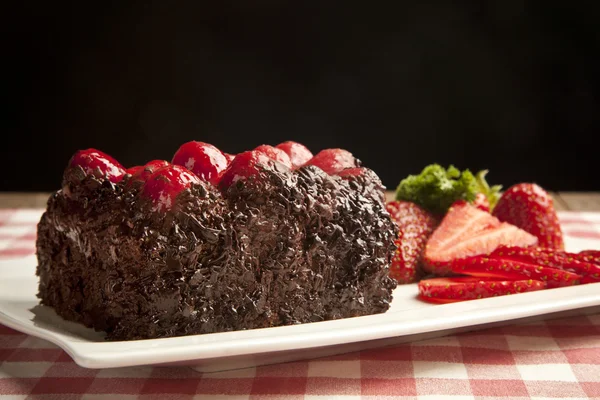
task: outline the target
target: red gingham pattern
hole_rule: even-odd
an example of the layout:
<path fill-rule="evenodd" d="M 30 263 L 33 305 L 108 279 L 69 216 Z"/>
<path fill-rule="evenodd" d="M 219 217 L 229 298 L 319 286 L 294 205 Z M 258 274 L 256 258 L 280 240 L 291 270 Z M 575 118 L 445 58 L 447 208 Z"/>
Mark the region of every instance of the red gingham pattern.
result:
<path fill-rule="evenodd" d="M 241 399 L 433 399 L 600 399 L 600 313 L 560 319 L 512 325 L 395 346 L 319 359 L 216 373 L 203 374 L 186 367 L 172 368 L 135 367 L 129 368 L 95 370 L 78 367 L 65 352 L 49 342 L 25 335 L 0 325 L 0 399 L 197 399 L 214 398 L 226 400 Z M 35 226 L 42 210 L 0 210 L 0 261 L 34 254 Z M 596 248 L 600 248 L 600 214 L 568 213 L 560 214 L 566 236 L 584 239 Z"/>

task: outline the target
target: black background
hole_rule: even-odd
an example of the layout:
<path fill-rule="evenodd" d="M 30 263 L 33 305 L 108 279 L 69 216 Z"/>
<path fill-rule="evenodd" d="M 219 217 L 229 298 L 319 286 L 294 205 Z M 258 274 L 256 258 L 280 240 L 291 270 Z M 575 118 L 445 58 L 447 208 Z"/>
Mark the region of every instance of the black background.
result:
<path fill-rule="evenodd" d="M 598 1 L 578 2 L 457 1 L 423 2 L 294 2 L 260 1 L 239 2 L 120 2 L 88 3 L 26 2 L 4 13 L 4 50 L 5 138 L 1 159 L 3 174 L 1 190 L 56 190 L 68 159 L 76 149 L 94 147 L 111 154 L 128 167 L 156 158 L 169 160 L 180 144 L 191 139 L 209 142 L 232 154 L 266 143 L 273 144 L 290 139 L 304 143 L 314 152 L 327 147 L 345 147 L 378 173 L 388 187 L 394 188 L 400 179 L 434 161 L 474 170 L 490 168 L 489 180 L 506 186 L 521 181 L 536 181 L 551 190 L 600 190 L 596 176 L 598 151 L 594 144 L 600 126 L 599 101 L 600 7 Z"/>

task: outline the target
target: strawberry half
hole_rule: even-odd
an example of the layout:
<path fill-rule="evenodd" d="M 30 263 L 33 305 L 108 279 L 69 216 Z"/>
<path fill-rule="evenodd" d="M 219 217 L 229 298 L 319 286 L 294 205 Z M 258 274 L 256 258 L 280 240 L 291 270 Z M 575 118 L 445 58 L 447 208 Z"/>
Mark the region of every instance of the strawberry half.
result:
<path fill-rule="evenodd" d="M 530 233 L 538 238 L 538 246 L 560 250 L 564 250 L 564 246 L 563 235 L 553 203 L 552 197 L 538 185 L 530 183 L 522 183 L 510 187 L 501 197 L 493 211 L 493 215 L 501 221 L 512 224 Z"/>
<path fill-rule="evenodd" d="M 585 261 L 588 256 L 542 248 L 533 248 L 527 249 L 516 247 L 500 247 L 490 254 L 491 258 L 506 260 L 514 260 L 532 264 L 555 268 L 571 272 L 583 276 L 582 283 L 596 282 L 600 282 L 600 265 Z"/>
<path fill-rule="evenodd" d="M 390 214 L 392 219 L 397 225 L 399 229 L 398 237 L 395 242 L 397 249 L 393 257 L 390 268 L 390 276 L 397 280 L 399 284 L 411 283 L 416 281 L 420 276 L 420 264 L 422 256 L 427 240 L 435 228 L 437 222 L 431 214 L 416 204 L 411 202 L 403 201 L 393 201 L 386 204 L 386 209 Z"/>
<path fill-rule="evenodd" d="M 464 201 L 458 201 L 451 206 L 438 228 L 432 234 L 425 247 L 423 268 L 428 272 L 438 275 L 446 275 L 451 273 L 451 262 L 456 259 L 479 255 L 487 255 L 500 246 L 516 246 L 525 247 L 534 245 L 538 242 L 534 236 L 510 224 L 501 222 L 490 214 L 475 207 Z"/>
<path fill-rule="evenodd" d="M 537 265 L 509 259 L 497 259 L 484 256 L 477 256 L 454 260 L 452 264 L 452 272 L 460 274 L 485 278 L 490 278 L 512 280 L 532 279 L 546 282 L 548 288 L 551 288 L 575 285 L 581 283 L 581 276 L 574 273 L 554 268 Z"/>
<path fill-rule="evenodd" d="M 451 278 L 436 278 L 421 280 L 418 285 L 419 293 L 419 298 L 425 301 L 436 303 L 445 303 L 486 298 L 519 293 L 541 290 L 546 288 L 545 282 L 539 280 L 527 279 L 513 281 L 505 280 L 483 279 L 475 277 L 455 277 Z"/>

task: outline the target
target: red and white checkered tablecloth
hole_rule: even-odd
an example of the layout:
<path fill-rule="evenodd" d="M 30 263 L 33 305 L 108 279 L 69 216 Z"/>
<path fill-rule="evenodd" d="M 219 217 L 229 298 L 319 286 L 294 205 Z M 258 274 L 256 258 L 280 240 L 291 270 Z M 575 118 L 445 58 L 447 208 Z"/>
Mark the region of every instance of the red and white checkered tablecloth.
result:
<path fill-rule="evenodd" d="M 0 325 L 0 399 L 177 399 L 181 398 L 210 399 L 383 399 L 600 399 L 600 313 L 567 318 L 512 325 L 395 346 L 320 359 L 217 373 L 203 374 L 186 367 L 141 367 L 95 370 L 78 367 L 65 352 L 46 341 L 25 335 Z M 35 226 L 42 210 L 0 210 L 0 261 L 34 254 Z M 567 212 L 560 215 L 567 238 L 576 238 L 589 242 L 591 248 L 600 248 L 600 214 Z"/>

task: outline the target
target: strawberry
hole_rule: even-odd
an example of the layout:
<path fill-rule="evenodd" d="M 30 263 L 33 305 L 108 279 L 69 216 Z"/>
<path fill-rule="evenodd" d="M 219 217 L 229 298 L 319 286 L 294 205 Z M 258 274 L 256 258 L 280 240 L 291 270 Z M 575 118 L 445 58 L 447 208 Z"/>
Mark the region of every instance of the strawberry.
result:
<path fill-rule="evenodd" d="M 493 211 L 493 215 L 501 221 L 512 224 L 530 233 L 538 238 L 538 246 L 549 248 L 560 250 L 564 249 L 563 236 L 556 212 L 554 208 L 552 197 L 538 185 L 531 183 L 522 183 L 510 187 L 501 197 Z"/>
<path fill-rule="evenodd" d="M 301 144 L 296 142 L 290 141 L 286 141 L 276 146 L 276 148 L 280 149 L 286 152 L 290 158 L 293 168 L 299 168 L 311 159 L 313 155 L 308 148 Z"/>
<path fill-rule="evenodd" d="M 335 148 L 333 149 L 324 149 L 308 161 L 305 165 L 313 165 L 319 167 L 325 172 L 331 175 L 338 173 L 347 168 L 360 167 L 359 163 L 350 152 L 342 149 Z"/>
<path fill-rule="evenodd" d="M 507 259 L 497 259 L 484 256 L 474 256 L 465 258 L 457 259 L 452 262 L 451 270 L 455 273 L 485 278 L 491 278 L 511 280 L 533 279 L 546 282 L 549 288 L 575 285 L 581 283 L 581 276 L 574 273 L 554 268 Z"/>
<path fill-rule="evenodd" d="M 154 160 L 147 163 L 143 166 L 134 167 L 127 169 L 127 173 L 130 173 L 132 176 L 130 182 L 139 181 L 143 182 L 154 172 L 159 169 L 166 166 L 171 165 L 167 161 L 163 160 Z"/>
<path fill-rule="evenodd" d="M 397 225 L 399 229 L 398 237 L 395 242 L 397 249 L 393 257 L 390 268 L 390 276 L 397 280 L 400 284 L 416 282 L 420 275 L 420 264 L 424 248 L 428 238 L 435 228 L 437 222 L 433 216 L 415 203 L 403 201 L 393 201 L 386 204 L 386 209 L 390 214 L 392 219 Z"/>
<path fill-rule="evenodd" d="M 541 290 L 546 288 L 545 282 L 539 280 L 525 279 L 513 281 L 488 279 L 483 279 L 475 277 L 454 277 L 450 278 L 436 278 L 421 280 L 418 285 L 419 293 L 419 298 L 425 301 L 437 303 L 446 303 L 492 297 Z"/>
<path fill-rule="evenodd" d="M 476 196 L 474 201 L 472 204 L 477 208 L 481 210 L 486 212 L 490 212 L 490 204 L 488 199 L 486 195 L 480 192 Z"/>
<path fill-rule="evenodd" d="M 529 246 L 537 244 L 537 238 L 526 232 L 510 224 L 501 222 L 490 214 L 475 207 L 465 201 L 461 200 L 454 203 L 450 208 L 440 224 L 428 240 L 425 248 L 423 268 L 428 272 L 440 275 L 445 275 L 451 272 L 451 263 L 453 259 L 489 254 L 501 245 L 512 246 Z"/>
<path fill-rule="evenodd" d="M 537 265 L 560 269 L 578 274 L 585 278 L 586 282 L 600 281 L 600 266 L 588 261 L 588 256 L 543 248 L 530 248 L 526 249 L 517 247 L 500 247 L 490 254 L 491 258 L 506 260 L 514 260 Z"/>
<path fill-rule="evenodd" d="M 593 257 L 599 264 L 600 262 L 600 250 L 584 250 L 579 253 L 580 255 L 589 256 Z"/>

